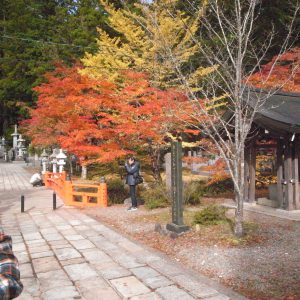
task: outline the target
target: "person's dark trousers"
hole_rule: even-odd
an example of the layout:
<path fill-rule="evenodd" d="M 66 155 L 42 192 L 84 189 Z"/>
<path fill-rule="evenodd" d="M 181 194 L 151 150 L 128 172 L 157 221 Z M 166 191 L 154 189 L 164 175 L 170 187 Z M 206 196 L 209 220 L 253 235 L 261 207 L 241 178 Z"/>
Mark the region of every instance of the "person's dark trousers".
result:
<path fill-rule="evenodd" d="M 136 185 L 130 185 L 130 195 L 132 203 L 132 207 L 137 207 L 136 191 Z"/>

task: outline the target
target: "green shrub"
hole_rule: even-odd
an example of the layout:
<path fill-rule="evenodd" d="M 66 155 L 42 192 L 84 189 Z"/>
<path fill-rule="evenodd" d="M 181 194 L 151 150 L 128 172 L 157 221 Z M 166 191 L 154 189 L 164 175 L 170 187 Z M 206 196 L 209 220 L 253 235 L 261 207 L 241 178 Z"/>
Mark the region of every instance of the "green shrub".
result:
<path fill-rule="evenodd" d="M 195 213 L 194 217 L 193 224 L 208 225 L 215 225 L 219 223 L 227 220 L 227 218 L 225 214 L 226 213 L 226 209 L 222 207 L 215 205 L 209 205 L 202 210 L 196 213 Z"/>
<path fill-rule="evenodd" d="M 115 204 L 121 204 L 123 203 L 125 199 L 129 197 L 129 194 L 125 187 L 123 180 L 122 180 L 118 178 L 116 179 L 112 179 L 107 181 L 108 197 L 109 203 L 110 205 Z"/>
<path fill-rule="evenodd" d="M 186 204 L 193 205 L 197 205 L 201 203 L 201 199 L 203 196 L 205 192 L 203 183 L 202 182 L 198 182 L 192 181 L 193 182 L 188 182 L 184 183 L 183 190 L 184 203 Z"/>
<path fill-rule="evenodd" d="M 145 206 L 149 209 L 161 208 L 166 207 L 168 206 L 170 202 L 169 200 L 169 196 L 165 186 L 157 184 L 153 186 L 146 190 L 141 191 L 141 196 L 145 203 Z"/>

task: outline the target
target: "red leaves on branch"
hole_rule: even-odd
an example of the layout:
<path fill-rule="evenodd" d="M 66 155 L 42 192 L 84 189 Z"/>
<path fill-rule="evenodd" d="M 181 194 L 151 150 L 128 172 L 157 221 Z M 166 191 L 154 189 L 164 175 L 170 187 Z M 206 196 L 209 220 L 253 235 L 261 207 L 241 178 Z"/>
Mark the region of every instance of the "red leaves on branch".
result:
<path fill-rule="evenodd" d="M 263 65 L 259 71 L 252 75 L 247 78 L 246 82 L 247 84 L 258 88 L 267 89 L 277 89 L 288 92 L 300 92 L 300 68 L 299 70 L 300 62 L 300 48 L 295 48 L 290 51 L 278 56 L 273 57 L 271 61 L 265 65 Z"/>

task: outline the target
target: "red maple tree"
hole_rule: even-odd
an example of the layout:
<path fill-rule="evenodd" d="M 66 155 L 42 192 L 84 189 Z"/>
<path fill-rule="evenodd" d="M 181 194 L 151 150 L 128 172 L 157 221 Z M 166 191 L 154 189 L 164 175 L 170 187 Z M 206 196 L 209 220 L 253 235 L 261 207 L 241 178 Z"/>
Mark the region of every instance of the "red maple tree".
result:
<path fill-rule="evenodd" d="M 42 84 L 34 89 L 38 94 L 37 108 L 30 110 L 31 118 L 25 121 L 23 125 L 27 135 L 31 138 L 34 145 L 45 146 L 52 146 L 57 145 L 81 158 L 82 164 L 88 164 L 96 162 L 109 162 L 115 159 L 142 149 L 150 154 L 154 172 L 158 170 L 157 161 L 162 146 L 166 145 L 167 135 L 178 131 L 183 131 L 186 126 L 183 120 L 188 121 L 190 106 L 187 98 L 181 92 L 173 90 L 160 90 L 151 86 L 145 74 L 127 71 L 123 73 L 122 81 L 117 85 L 110 82 L 93 80 L 78 73 L 78 65 L 71 68 L 58 65 L 54 72 L 46 74 L 47 83 Z"/>

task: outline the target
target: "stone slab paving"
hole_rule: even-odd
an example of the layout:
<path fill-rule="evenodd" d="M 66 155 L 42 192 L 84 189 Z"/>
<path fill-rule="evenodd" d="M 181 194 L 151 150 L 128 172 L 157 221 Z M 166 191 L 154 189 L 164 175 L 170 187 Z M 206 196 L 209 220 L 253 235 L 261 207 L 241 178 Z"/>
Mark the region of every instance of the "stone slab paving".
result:
<path fill-rule="evenodd" d="M 137 244 L 99 222 L 84 214 L 84 211 L 62 205 L 62 201 L 58 198 L 58 210 L 52 211 L 52 191 L 44 188 L 33 188 L 25 182 L 31 177 L 23 168 L 21 164 L 0 164 L 0 214 L 1 226 L 6 233 L 11 235 L 13 240 L 13 249 L 19 260 L 22 280 L 24 284 L 24 292 L 16 299 L 23 300 L 31 299 L 64 300 L 74 299 L 93 300 L 118 300 L 122 299 L 141 300 L 185 300 L 196 299 L 225 300 L 234 299 L 241 300 L 245 298 L 215 283 L 208 279 L 184 269 L 181 265 L 171 262 L 166 256 Z M 25 194 L 25 213 L 20 213 L 20 194 Z"/>

